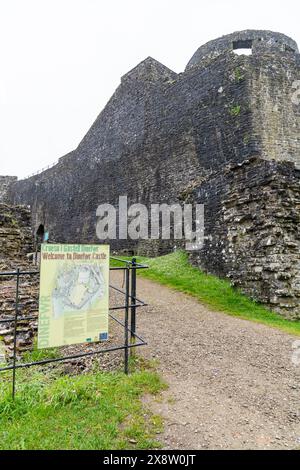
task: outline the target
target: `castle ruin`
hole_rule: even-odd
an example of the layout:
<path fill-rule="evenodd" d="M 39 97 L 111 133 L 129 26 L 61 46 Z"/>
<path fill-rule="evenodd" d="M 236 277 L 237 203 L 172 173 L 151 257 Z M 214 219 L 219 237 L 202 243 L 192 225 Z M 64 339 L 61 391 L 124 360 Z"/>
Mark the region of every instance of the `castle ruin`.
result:
<path fill-rule="evenodd" d="M 300 319 L 300 239 L 299 226 L 300 184 L 300 147 L 299 143 L 300 113 L 300 100 L 295 99 L 296 87 L 300 77 L 300 57 L 296 43 L 284 34 L 250 30 L 231 34 L 210 42 L 198 49 L 188 63 L 184 72 L 177 74 L 152 58 L 147 58 L 124 76 L 119 86 L 75 151 L 62 157 L 55 166 L 35 176 L 19 181 L 0 180 L 0 197 L 13 204 L 30 204 L 34 233 L 42 226 L 50 233 L 50 239 L 60 242 L 99 242 L 96 236 L 96 210 L 99 204 L 109 203 L 117 207 L 119 196 L 127 195 L 129 204 L 142 203 L 148 206 L 152 203 L 198 202 L 205 204 L 205 242 L 202 249 L 189 255 L 192 263 L 211 273 L 226 277 L 254 299 L 292 319 Z M 125 250 L 154 256 L 167 252 L 172 247 L 161 240 L 150 241 L 111 240 L 112 250 Z M 249 55 L 237 55 L 238 49 L 248 49 Z"/>

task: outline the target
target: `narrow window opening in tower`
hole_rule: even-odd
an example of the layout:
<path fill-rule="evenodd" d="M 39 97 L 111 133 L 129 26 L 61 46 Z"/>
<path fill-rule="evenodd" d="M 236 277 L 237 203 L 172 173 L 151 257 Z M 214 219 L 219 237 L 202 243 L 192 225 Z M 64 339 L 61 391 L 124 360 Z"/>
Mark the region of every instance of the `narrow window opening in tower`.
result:
<path fill-rule="evenodd" d="M 238 49 L 234 50 L 234 53 L 238 55 L 252 55 L 252 49 L 248 49 L 240 48 L 242 49 Z"/>
<path fill-rule="evenodd" d="M 252 49 L 253 41 L 251 40 L 238 40 L 240 41 L 235 41 L 233 42 L 233 46 L 232 48 L 235 54 L 240 55 L 251 55 L 252 53 Z"/>
<path fill-rule="evenodd" d="M 290 52 L 295 53 L 296 52 L 295 49 L 294 49 L 291 47 L 287 45 L 285 45 L 285 50 L 286 52 Z"/>

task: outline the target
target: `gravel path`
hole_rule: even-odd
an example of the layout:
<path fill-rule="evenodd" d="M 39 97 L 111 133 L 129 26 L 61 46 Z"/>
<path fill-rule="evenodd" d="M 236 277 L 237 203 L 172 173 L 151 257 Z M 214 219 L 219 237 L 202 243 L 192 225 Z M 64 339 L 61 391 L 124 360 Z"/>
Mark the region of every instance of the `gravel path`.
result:
<path fill-rule="evenodd" d="M 165 449 L 293 449 L 300 448 L 300 365 L 296 366 L 292 363 L 293 343 L 297 338 L 274 329 L 214 312 L 190 297 L 145 279 L 138 278 L 138 296 L 149 303 L 149 307 L 138 309 L 138 329 L 149 345 L 139 349 L 139 353 L 158 360 L 160 372 L 169 385 L 168 389 L 158 401 L 146 397 L 146 400 L 153 411 L 162 415 L 165 421 L 165 432 L 159 437 Z"/>

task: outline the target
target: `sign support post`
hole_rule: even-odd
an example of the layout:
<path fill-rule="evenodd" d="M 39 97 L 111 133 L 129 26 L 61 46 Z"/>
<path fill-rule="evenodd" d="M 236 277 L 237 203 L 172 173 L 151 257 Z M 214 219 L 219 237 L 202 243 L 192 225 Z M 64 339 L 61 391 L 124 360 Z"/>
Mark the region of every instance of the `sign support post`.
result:
<path fill-rule="evenodd" d="M 19 302 L 19 298 L 20 270 L 18 267 L 16 276 L 16 288 L 15 307 L 14 328 L 14 334 L 13 355 L 13 375 L 12 394 L 13 400 L 15 399 L 16 379 L 16 366 L 17 344 L 17 330 L 18 318 Z"/>

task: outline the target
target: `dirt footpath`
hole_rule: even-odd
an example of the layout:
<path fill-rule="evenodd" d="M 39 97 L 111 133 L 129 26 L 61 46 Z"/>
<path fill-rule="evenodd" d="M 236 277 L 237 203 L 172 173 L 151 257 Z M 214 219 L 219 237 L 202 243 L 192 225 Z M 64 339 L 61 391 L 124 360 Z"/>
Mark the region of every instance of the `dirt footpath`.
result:
<path fill-rule="evenodd" d="M 165 449 L 300 449 L 300 366 L 292 364 L 293 343 L 297 338 L 274 329 L 211 311 L 192 298 L 147 280 L 138 278 L 138 296 L 149 303 L 149 307 L 138 309 L 138 330 L 148 342 L 148 346 L 139 349 L 139 353 L 158 360 L 160 372 L 169 385 L 168 391 L 163 393 L 163 398 L 149 404 L 153 411 L 162 415 L 165 421 L 165 432 L 159 437 Z"/>

